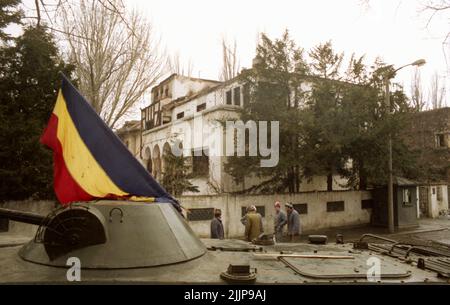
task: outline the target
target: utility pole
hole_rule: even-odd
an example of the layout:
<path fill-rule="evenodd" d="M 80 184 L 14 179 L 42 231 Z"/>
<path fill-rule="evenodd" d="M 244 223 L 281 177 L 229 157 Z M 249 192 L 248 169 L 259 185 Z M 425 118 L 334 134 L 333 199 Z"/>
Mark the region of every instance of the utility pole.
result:
<path fill-rule="evenodd" d="M 395 233 L 394 218 L 393 182 L 393 163 L 392 140 L 392 134 L 389 130 L 388 141 L 388 200 L 387 204 L 388 206 L 388 219 L 389 233 Z M 389 115 L 390 116 L 392 112 L 391 110 L 390 91 L 390 80 L 395 77 L 396 73 L 403 68 L 410 66 L 422 66 L 427 62 L 423 59 L 419 59 L 412 63 L 403 66 L 395 70 L 391 73 L 388 71 L 384 77 L 385 85 L 385 100 Z"/>

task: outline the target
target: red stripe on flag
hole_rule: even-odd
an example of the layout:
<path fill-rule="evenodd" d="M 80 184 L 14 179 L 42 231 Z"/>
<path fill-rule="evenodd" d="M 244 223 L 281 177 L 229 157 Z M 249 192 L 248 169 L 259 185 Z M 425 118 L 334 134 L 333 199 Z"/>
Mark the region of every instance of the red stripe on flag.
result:
<path fill-rule="evenodd" d="M 75 201 L 87 201 L 95 199 L 95 198 L 82 189 L 73 178 L 67 168 L 63 156 L 62 145 L 57 137 L 58 117 L 52 113 L 48 124 L 41 138 L 41 143 L 48 146 L 53 150 L 54 166 L 54 189 L 58 199 L 63 206 Z"/>

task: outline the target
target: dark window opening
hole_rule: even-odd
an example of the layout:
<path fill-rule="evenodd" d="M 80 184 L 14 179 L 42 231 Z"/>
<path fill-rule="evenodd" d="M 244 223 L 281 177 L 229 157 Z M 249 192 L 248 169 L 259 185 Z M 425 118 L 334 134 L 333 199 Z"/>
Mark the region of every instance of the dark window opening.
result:
<path fill-rule="evenodd" d="M 202 111 L 206 109 L 206 103 L 202 103 L 204 104 L 197 105 L 197 112 L 198 112 Z"/>
<path fill-rule="evenodd" d="M 257 212 L 257 213 L 261 214 L 262 217 L 265 217 L 265 206 L 256 206 Z M 246 215 L 247 213 L 247 207 L 242 207 L 241 210 L 241 215 L 242 217 Z"/>
<path fill-rule="evenodd" d="M 193 151 L 192 156 L 192 172 L 194 177 L 201 177 L 208 176 L 209 174 L 209 158 L 205 153 L 203 150 L 198 151 L 197 149 L 197 151 Z"/>
<path fill-rule="evenodd" d="M 307 203 L 303 203 L 305 204 L 293 204 L 294 209 L 300 214 L 307 214 L 308 212 L 308 207 Z"/>
<path fill-rule="evenodd" d="M 1 218 L 0 216 L 0 232 L 8 232 L 9 228 L 9 219 L 5 218 Z"/>
<path fill-rule="evenodd" d="M 187 213 L 187 217 L 189 221 L 206 221 L 210 220 L 214 218 L 214 208 L 201 208 L 197 209 L 189 209 L 189 212 Z"/>
<path fill-rule="evenodd" d="M 343 211 L 345 210 L 345 206 L 344 201 L 337 201 L 333 202 L 327 202 L 327 212 L 338 212 Z"/>
<path fill-rule="evenodd" d="M 373 200 L 371 199 L 365 199 L 367 200 L 362 200 L 361 203 L 361 209 L 372 209 L 373 207 Z"/>
<path fill-rule="evenodd" d="M 240 87 L 236 87 L 235 89 L 234 87 L 234 105 L 239 106 L 241 105 L 241 89 Z"/>
<path fill-rule="evenodd" d="M 446 147 L 445 138 L 445 134 L 437 134 L 436 137 L 436 147 L 438 148 L 442 148 Z"/>
<path fill-rule="evenodd" d="M 231 90 L 230 90 L 226 92 L 226 104 L 228 105 L 232 105 L 232 94 Z"/>
<path fill-rule="evenodd" d="M 176 119 L 180 119 L 184 118 L 184 112 L 179 112 L 181 113 L 178 113 L 176 117 L 178 118 Z"/>
<path fill-rule="evenodd" d="M 250 86 L 247 84 L 246 83 L 243 87 L 243 102 L 244 104 L 248 104 L 250 101 Z"/>

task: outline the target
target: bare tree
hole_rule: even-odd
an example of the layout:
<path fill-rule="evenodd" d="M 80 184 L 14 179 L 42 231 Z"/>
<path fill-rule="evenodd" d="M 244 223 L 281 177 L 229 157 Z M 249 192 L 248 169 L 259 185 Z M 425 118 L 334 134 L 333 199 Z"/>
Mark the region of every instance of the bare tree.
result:
<path fill-rule="evenodd" d="M 416 67 L 413 73 L 413 75 L 411 83 L 411 97 L 412 105 L 416 111 L 421 111 L 425 109 L 426 103 L 423 90 L 421 77 L 420 70 Z"/>
<path fill-rule="evenodd" d="M 101 1 L 79 0 L 75 2 L 67 1 L 61 5 L 60 12 L 62 33 L 67 43 L 71 60 L 75 63 L 80 90 L 87 98 L 93 107 L 110 127 L 114 128 L 118 123 L 123 121 L 126 117 L 141 100 L 150 87 L 154 85 L 160 77 L 163 70 L 164 59 L 159 49 L 159 41 L 155 36 L 151 24 L 136 12 L 127 13 L 119 0 L 107 0 Z"/>
<path fill-rule="evenodd" d="M 449 18 L 450 16 L 450 0 L 429 0 L 423 5 L 421 9 L 422 13 L 428 14 L 428 20 L 426 26 L 428 27 L 436 15 L 440 15 Z M 448 60 L 448 53 L 450 49 L 450 32 L 448 29 L 442 42 L 442 50 L 444 54 L 444 58 L 446 62 L 448 73 L 450 70 L 450 63 Z"/>
<path fill-rule="evenodd" d="M 193 73 L 194 68 L 194 64 L 190 58 L 187 62 L 187 65 L 184 65 L 181 59 L 179 52 L 177 52 L 173 55 L 168 57 L 167 62 L 167 69 L 170 74 L 176 74 L 191 77 Z"/>
<path fill-rule="evenodd" d="M 223 64 L 221 73 L 219 77 L 221 81 L 227 81 L 237 76 L 240 69 L 240 65 L 239 60 L 237 54 L 237 44 L 235 39 L 233 44 L 228 43 L 223 37 L 222 41 L 223 59 Z"/>
<path fill-rule="evenodd" d="M 431 79 L 430 92 L 430 99 L 432 108 L 435 109 L 445 107 L 445 85 L 441 84 L 440 80 L 440 76 L 436 72 Z"/>

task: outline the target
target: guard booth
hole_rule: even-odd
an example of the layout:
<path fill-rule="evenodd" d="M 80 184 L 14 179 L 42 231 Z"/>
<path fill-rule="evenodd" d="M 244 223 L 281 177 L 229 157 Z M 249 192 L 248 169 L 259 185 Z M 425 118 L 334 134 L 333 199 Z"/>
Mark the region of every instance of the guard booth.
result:
<path fill-rule="evenodd" d="M 418 183 L 415 181 L 400 177 L 394 177 L 393 182 L 394 220 L 394 224 L 396 228 L 404 228 L 418 226 Z M 372 225 L 379 226 L 388 227 L 388 190 L 387 186 L 380 186 L 382 187 L 377 187 L 372 190 L 373 202 L 372 221 L 371 219 Z"/>

